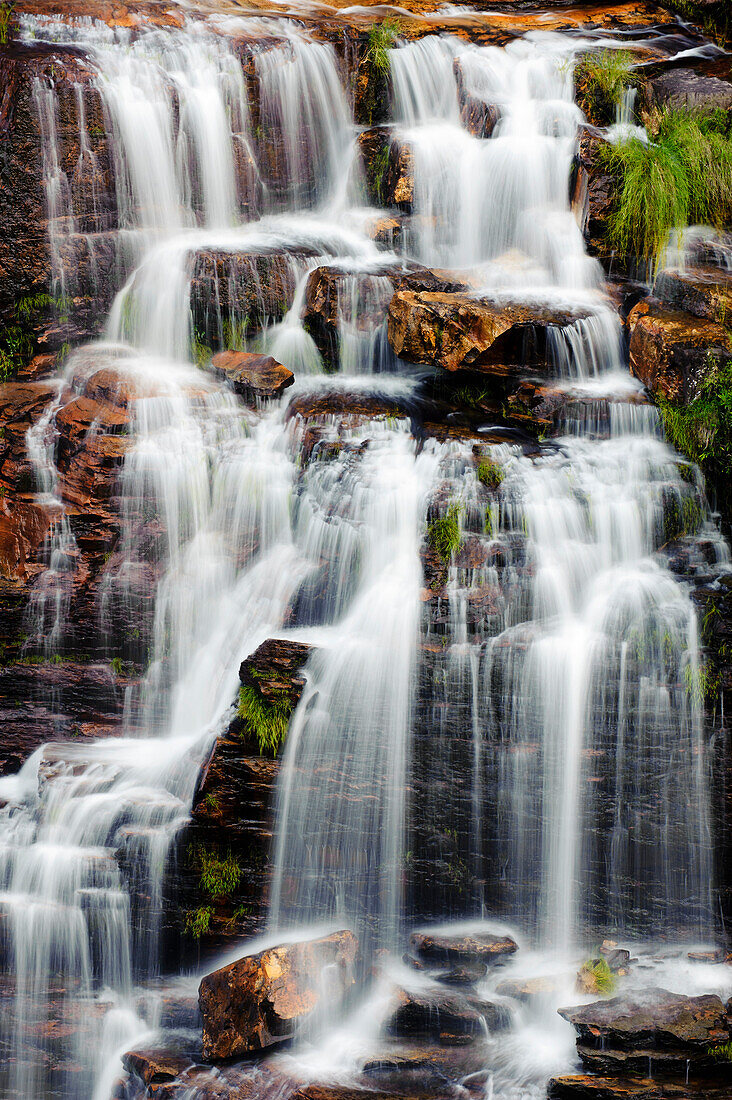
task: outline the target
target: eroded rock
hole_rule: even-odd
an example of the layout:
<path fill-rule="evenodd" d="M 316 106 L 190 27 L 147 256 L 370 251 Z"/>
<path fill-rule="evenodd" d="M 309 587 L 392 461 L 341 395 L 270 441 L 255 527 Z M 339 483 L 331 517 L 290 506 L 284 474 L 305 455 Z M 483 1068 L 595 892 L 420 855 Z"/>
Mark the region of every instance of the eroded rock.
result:
<path fill-rule="evenodd" d="M 320 1007 L 333 1011 L 355 985 L 355 969 L 358 947 L 356 937 L 348 930 L 342 930 L 320 939 L 280 945 L 241 959 L 204 977 L 199 988 L 199 1000 L 203 1021 L 203 1056 L 208 1060 L 232 1058 L 279 1044 L 293 1037 L 299 1028 Z"/>
<path fill-rule="evenodd" d="M 222 351 L 213 356 L 212 365 L 214 372 L 226 378 L 236 392 L 247 402 L 254 404 L 259 400 L 279 398 L 295 379 L 291 371 L 272 357 L 243 351 Z"/>
<path fill-rule="evenodd" d="M 634 306 L 629 315 L 630 343 L 630 369 L 632 374 L 646 385 L 652 392 L 672 401 L 690 402 L 698 395 L 700 385 L 709 369 L 719 357 L 732 351 L 732 340 L 724 327 L 716 322 L 698 318 L 692 314 L 670 309 L 653 299 L 646 299 Z"/>

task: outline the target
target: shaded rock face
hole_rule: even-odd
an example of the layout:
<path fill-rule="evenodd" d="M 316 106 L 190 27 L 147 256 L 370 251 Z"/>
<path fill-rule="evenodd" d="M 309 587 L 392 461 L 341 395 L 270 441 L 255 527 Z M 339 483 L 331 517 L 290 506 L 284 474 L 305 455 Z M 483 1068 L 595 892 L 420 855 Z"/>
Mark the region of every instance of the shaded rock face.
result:
<path fill-rule="evenodd" d="M 714 76 L 701 74 L 690 68 L 673 67 L 654 75 L 644 83 L 643 98 L 646 109 L 657 107 L 680 109 L 728 110 L 732 105 L 732 83 Z"/>
<path fill-rule="evenodd" d="M 672 401 L 690 402 L 698 395 L 700 383 L 709 369 L 719 357 L 732 351 L 732 342 L 726 329 L 716 322 L 702 319 L 691 314 L 669 309 L 650 298 L 637 304 L 630 312 L 628 321 L 630 332 L 630 372 L 646 385 L 652 392 Z"/>
<path fill-rule="evenodd" d="M 334 1010 L 355 985 L 354 971 L 357 957 L 357 941 L 351 931 L 343 930 L 318 940 L 281 945 L 244 958 L 206 976 L 200 984 L 199 999 L 203 1022 L 203 1056 L 208 1060 L 232 1058 L 273 1046 L 293 1037 L 319 1008 Z"/>
<path fill-rule="evenodd" d="M 696 1069 L 715 1065 L 715 1049 L 729 1042 L 730 1030 L 726 1007 L 717 995 L 690 997 L 674 994 L 662 989 L 651 989 L 636 999 L 618 997 L 577 1008 L 560 1009 L 559 1014 L 570 1022 L 578 1032 L 577 1045 L 578 1054 L 586 1066 L 598 1073 L 646 1075 L 650 1057 L 655 1072 L 684 1072 L 688 1064 Z"/>
<path fill-rule="evenodd" d="M 453 63 L 453 70 L 456 78 L 457 92 L 461 123 L 466 130 L 477 138 L 486 139 L 491 136 L 500 117 L 500 111 L 497 105 L 489 103 L 476 94 L 471 87 L 470 81 L 464 72 L 460 59 L 456 58 Z"/>
<path fill-rule="evenodd" d="M 259 400 L 278 398 L 295 381 L 293 373 L 272 357 L 252 353 L 232 351 L 224 351 L 215 355 L 212 360 L 212 367 L 215 372 L 229 381 L 236 393 L 249 403 L 255 404 Z"/>
<path fill-rule="evenodd" d="M 599 258 L 613 270 L 626 268 L 625 258 L 611 256 L 606 245 L 609 218 L 613 210 L 618 183 L 614 175 L 606 169 L 601 153 L 608 143 L 594 127 L 583 126 L 580 131 L 578 144 L 573 163 L 570 181 L 570 199 L 574 213 L 582 228 L 586 246 L 589 252 Z"/>
<path fill-rule="evenodd" d="M 341 336 L 354 341 L 361 339 L 368 341 L 383 324 L 394 285 L 400 280 L 401 272 L 387 265 L 367 272 L 356 272 L 334 266 L 317 267 L 311 272 L 307 280 L 302 318 L 304 326 L 313 339 L 327 370 L 345 369 L 350 364 L 342 362 Z"/>
<path fill-rule="evenodd" d="M 632 1079 L 575 1074 L 556 1077 L 548 1082 L 547 1100 L 694 1100 L 727 1100 L 729 1085 L 718 1086 L 706 1082 L 700 1087 L 695 1085 L 673 1084 L 646 1079 Z"/>
<path fill-rule="evenodd" d="M 582 316 L 510 304 L 502 305 L 462 294 L 398 289 L 389 306 L 388 335 L 390 344 L 396 355 L 411 362 L 439 366 L 450 372 L 467 367 L 475 371 L 501 374 L 506 372 L 506 365 L 546 364 L 547 350 L 546 334 L 548 326 L 565 327 Z"/>
<path fill-rule="evenodd" d="M 113 272 L 117 254 L 109 232 L 117 221 L 111 155 L 106 136 L 101 98 L 93 86 L 94 70 L 81 51 L 71 46 L 14 44 L 0 48 L 0 138 L 4 150 L 0 163 L 0 209 L 4 231 L 0 243 L 0 319 L 17 324 L 21 319 L 30 347 L 59 349 L 65 341 L 95 334 L 99 331 L 112 295 L 111 279 L 103 277 Z M 43 183 L 43 130 L 55 126 L 59 167 L 66 185 L 61 194 L 62 210 L 57 211 L 59 224 L 49 225 Z M 74 320 L 58 321 L 61 294 L 74 294 Z M 61 278 L 62 271 L 71 274 L 67 285 Z M 82 137 L 87 151 L 82 156 Z"/>
<path fill-rule="evenodd" d="M 452 993 L 438 989 L 417 993 L 400 990 L 397 995 L 398 1005 L 386 1026 L 390 1034 L 400 1037 L 415 1037 L 432 1040 L 446 1046 L 469 1044 L 488 1030 L 492 1032 L 506 1028 L 510 1022 L 510 1015 L 507 1008 L 468 994 Z"/>
<path fill-rule="evenodd" d="M 410 212 L 414 198 L 414 163 L 412 153 L 408 145 L 388 126 L 379 126 L 362 132 L 357 139 L 368 202 L 376 206 L 395 207 L 406 213 Z"/>
<path fill-rule="evenodd" d="M 654 296 L 665 306 L 672 310 L 685 312 L 699 318 L 724 324 L 732 318 L 732 273 L 715 266 L 707 265 L 684 270 L 676 269 L 669 269 L 662 272 L 657 276 L 654 286 Z"/>

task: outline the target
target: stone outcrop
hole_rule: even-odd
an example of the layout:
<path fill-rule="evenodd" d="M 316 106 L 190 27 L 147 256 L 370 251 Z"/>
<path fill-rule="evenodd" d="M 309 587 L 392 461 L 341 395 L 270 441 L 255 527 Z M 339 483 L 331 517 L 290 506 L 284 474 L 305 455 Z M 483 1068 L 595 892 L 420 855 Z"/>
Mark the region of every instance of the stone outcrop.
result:
<path fill-rule="evenodd" d="M 191 286 L 191 304 L 194 332 L 199 343 L 214 349 L 222 349 L 261 329 L 266 323 L 283 318 L 292 303 L 298 275 L 297 253 L 273 250 L 246 253 L 209 250 L 197 252 L 193 258 Z"/>
<path fill-rule="evenodd" d="M 729 1085 L 716 1086 L 706 1081 L 701 1087 L 650 1079 L 635 1079 L 571 1074 L 553 1078 L 548 1082 L 547 1100 L 727 1100 Z"/>
<path fill-rule="evenodd" d="M 732 320 L 732 273 L 717 266 L 705 265 L 684 269 L 668 269 L 661 272 L 655 280 L 654 295 L 662 304 L 672 310 L 689 313 L 695 317 L 728 325 Z"/>
<path fill-rule="evenodd" d="M 642 99 L 644 108 L 649 111 L 654 108 L 720 110 L 729 110 L 732 106 L 732 83 L 714 76 L 700 73 L 689 67 L 676 67 L 663 68 L 659 67 L 660 71 L 647 75 L 642 88 Z"/>
<path fill-rule="evenodd" d="M 466 934 L 435 934 L 427 932 L 413 932 L 410 937 L 410 949 L 422 959 L 433 963 L 457 965 L 477 965 L 490 966 L 501 959 L 511 955 L 518 950 L 518 946 L 511 936 L 488 932 L 478 932 Z"/>
<path fill-rule="evenodd" d="M 358 946 L 352 931 L 344 930 L 316 940 L 282 944 L 243 958 L 204 977 L 198 990 L 203 1023 L 203 1055 L 208 1061 L 238 1057 L 277 1045 L 293 1037 L 318 1009 L 335 1012 L 354 986 Z"/>
<path fill-rule="evenodd" d="M 414 198 L 414 168 L 413 155 L 408 145 L 399 136 L 398 132 L 388 126 L 379 126 L 362 131 L 358 137 L 358 146 L 368 202 L 373 206 L 395 207 L 404 212 L 410 212 Z"/>
<path fill-rule="evenodd" d="M 493 1032 L 506 1028 L 510 1022 L 510 1014 L 504 1006 L 489 1002 L 472 995 L 435 989 L 421 992 L 399 990 L 396 995 L 397 1005 L 387 1024 L 387 1029 L 393 1036 L 426 1039 L 446 1046 L 467 1044 L 484 1035 L 486 1031 Z"/>
<path fill-rule="evenodd" d="M 651 1061 L 655 1073 L 684 1073 L 689 1065 L 695 1070 L 714 1065 L 717 1060 L 714 1051 L 730 1042 L 730 1024 L 725 1005 L 717 995 L 689 997 L 671 993 L 662 989 L 651 989 L 632 998 L 617 997 L 576 1008 L 560 1009 L 559 1014 L 573 1025 L 578 1033 L 577 1052 L 587 1068 L 602 1075 L 646 1075 Z"/>
<path fill-rule="evenodd" d="M 668 400 L 688 403 L 698 395 L 700 384 L 708 371 L 721 356 L 732 352 L 732 340 L 725 328 L 718 323 L 665 307 L 653 299 L 647 299 L 638 303 L 629 314 L 631 372 L 653 392 Z"/>
<path fill-rule="evenodd" d="M 211 365 L 214 372 L 228 381 L 236 393 L 247 402 L 256 405 L 257 401 L 279 398 L 295 379 L 293 373 L 272 357 L 258 354 L 239 351 L 225 351 L 217 353 L 213 358 Z"/>
<path fill-rule="evenodd" d="M 393 287 L 401 278 L 401 272 L 387 265 L 368 272 L 356 272 L 334 266 L 317 267 L 311 272 L 307 280 L 302 318 L 304 326 L 313 339 L 322 357 L 327 370 L 337 370 L 340 365 L 340 334 L 345 324 L 354 334 L 366 337 L 373 334 L 384 322 Z"/>
<path fill-rule="evenodd" d="M 625 268 L 625 258 L 612 256 L 606 243 L 610 216 L 612 214 L 617 193 L 618 181 L 612 172 L 608 170 L 602 153 L 609 145 L 598 130 L 590 126 L 583 126 L 580 131 L 570 179 L 570 198 L 575 216 L 580 224 L 588 251 L 599 258 L 613 270 Z"/>
<path fill-rule="evenodd" d="M 399 288 L 394 295 L 389 306 L 388 339 L 395 354 L 410 362 L 438 366 L 450 372 L 463 368 L 500 375 L 517 371 L 510 368 L 519 364 L 547 365 L 547 329 L 551 326 L 562 328 L 581 318 L 584 314 L 483 300 L 470 294 L 421 291 Z"/>

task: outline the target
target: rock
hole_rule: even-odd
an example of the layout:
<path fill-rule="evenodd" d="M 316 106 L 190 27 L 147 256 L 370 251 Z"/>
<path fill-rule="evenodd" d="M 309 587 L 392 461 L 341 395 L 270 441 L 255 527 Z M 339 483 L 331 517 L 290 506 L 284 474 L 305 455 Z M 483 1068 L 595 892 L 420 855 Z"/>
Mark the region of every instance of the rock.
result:
<path fill-rule="evenodd" d="M 56 372 L 57 358 L 56 354 L 51 354 L 45 353 L 37 355 L 26 365 L 20 368 L 16 373 L 16 377 L 18 381 L 37 381 L 47 378 Z"/>
<path fill-rule="evenodd" d="M 314 268 L 308 277 L 302 316 L 304 326 L 315 342 L 327 369 L 336 370 L 340 367 L 341 335 L 345 328 L 349 333 L 369 337 L 384 323 L 395 283 L 402 275 L 392 267 L 384 266 L 365 273 L 332 266 Z"/>
<path fill-rule="evenodd" d="M 263 355 L 239 351 L 224 351 L 216 354 L 211 361 L 214 372 L 226 378 L 231 384 L 234 390 L 248 402 L 253 404 L 261 400 L 279 398 L 294 381 L 294 374 L 272 357 Z"/>
<path fill-rule="evenodd" d="M 439 971 L 433 974 L 434 979 L 442 984 L 453 986 L 471 986 L 482 979 L 486 975 L 487 967 L 483 964 L 476 964 L 471 966 L 455 967 L 445 971 Z"/>
<path fill-rule="evenodd" d="M 182 1073 L 192 1066 L 192 1060 L 188 1056 L 161 1049 L 152 1048 L 148 1049 L 129 1051 L 122 1056 L 123 1067 L 127 1072 L 136 1077 L 146 1086 L 154 1086 L 175 1080 Z"/>
<path fill-rule="evenodd" d="M 308 644 L 286 639 L 269 639 L 260 645 L 256 651 L 242 662 L 239 672 L 241 682 L 257 690 L 262 697 L 263 701 L 270 704 L 286 698 L 293 710 L 299 701 L 306 681 L 301 671 L 314 647 Z"/>
<path fill-rule="evenodd" d="M 444 992 L 440 990 L 431 990 L 419 993 L 397 990 L 397 1007 L 387 1023 L 387 1029 L 390 1034 L 400 1037 L 421 1037 L 449 1046 L 466 1044 L 485 1034 L 486 1029 L 491 1032 L 504 1029 L 510 1025 L 510 1013 L 502 1006 L 468 994 Z"/>
<path fill-rule="evenodd" d="M 410 147 L 389 126 L 379 126 L 362 132 L 357 139 L 368 201 L 372 205 L 398 208 L 405 212 L 410 212 L 414 197 L 414 162 Z"/>
<path fill-rule="evenodd" d="M 682 311 L 697 317 L 726 324 L 732 319 L 732 272 L 710 265 L 690 268 L 685 270 L 675 269 L 667 269 L 657 276 L 654 286 L 654 296 L 665 306 L 673 310 Z"/>
<path fill-rule="evenodd" d="M 283 318 L 291 305 L 299 275 L 297 257 L 312 254 L 307 250 L 265 250 L 247 253 L 211 250 L 197 251 L 192 262 L 191 305 L 194 328 L 201 340 L 213 350 L 220 350 L 236 342 L 244 335 L 258 331 L 269 321 Z"/>
<path fill-rule="evenodd" d="M 514 372 L 510 366 L 527 363 L 547 365 L 546 333 L 549 326 L 566 327 L 587 314 L 547 309 L 482 300 L 465 293 L 430 292 L 399 288 L 389 304 L 388 339 L 395 354 L 409 362 L 439 366 L 450 372 L 463 368 L 501 375 Z"/>
<path fill-rule="evenodd" d="M 651 298 L 640 302 L 631 310 L 628 321 L 630 332 L 630 369 L 632 374 L 646 385 L 652 392 L 672 401 L 690 402 L 698 395 L 700 384 L 715 359 L 732 351 L 732 339 L 724 327 L 716 322 L 700 319 L 691 314 L 669 309 Z"/>
<path fill-rule="evenodd" d="M 606 168 L 602 150 L 608 148 L 608 141 L 592 126 L 581 127 L 570 179 L 570 199 L 575 216 L 581 227 L 588 251 L 608 263 L 612 258 L 607 245 L 608 224 L 617 193 L 618 181 L 613 173 Z M 624 265 L 623 258 L 619 258 L 621 269 Z"/>
<path fill-rule="evenodd" d="M 732 106 L 732 83 L 713 76 L 701 74 L 690 68 L 678 68 L 674 67 L 651 76 L 644 83 L 642 94 L 643 104 L 646 110 L 651 110 L 655 107 L 679 109 L 729 110 Z"/>
<path fill-rule="evenodd" d="M 700 1093 L 692 1092 L 681 1084 L 676 1085 L 665 1082 L 661 1083 L 650 1079 L 632 1079 L 616 1077 L 590 1076 L 578 1074 L 558 1076 L 549 1081 L 547 1094 L 548 1100 L 692 1100 L 692 1096 L 698 1096 L 698 1100 L 723 1100 L 724 1094 L 719 1090 L 705 1087 Z"/>
<path fill-rule="evenodd" d="M 596 1072 L 647 1074 L 650 1059 L 659 1072 L 682 1071 L 688 1063 L 694 1067 L 706 1067 L 715 1063 L 713 1048 L 730 1042 L 729 1022 L 724 1004 L 717 995 L 689 997 L 672 993 L 662 989 L 650 989 L 631 998 L 618 997 L 576 1008 L 560 1009 L 559 1014 L 574 1026 L 578 1033 L 577 1051 L 584 1064 Z"/>
<path fill-rule="evenodd" d="M 515 953 L 518 949 L 516 942 L 509 936 L 486 932 L 478 932 L 464 935 L 434 934 L 426 932 L 413 932 L 410 937 L 410 949 L 421 958 L 427 960 L 433 960 L 437 963 L 457 965 L 492 965 L 504 957 Z"/>
<path fill-rule="evenodd" d="M 462 126 L 470 133 L 477 138 L 486 139 L 491 136 L 500 117 L 500 110 L 496 105 L 486 102 L 479 93 L 471 80 L 469 71 L 466 71 L 464 59 L 454 58 L 453 69 L 456 78 L 458 101 Z"/>
<path fill-rule="evenodd" d="M 271 1047 L 293 1037 L 299 1028 L 320 1005 L 334 1011 L 356 983 L 354 975 L 358 947 L 355 936 L 348 930 L 342 930 L 320 939 L 280 945 L 240 959 L 204 977 L 199 988 L 199 1000 L 203 1021 L 203 1055 L 206 1060 L 228 1059 Z"/>

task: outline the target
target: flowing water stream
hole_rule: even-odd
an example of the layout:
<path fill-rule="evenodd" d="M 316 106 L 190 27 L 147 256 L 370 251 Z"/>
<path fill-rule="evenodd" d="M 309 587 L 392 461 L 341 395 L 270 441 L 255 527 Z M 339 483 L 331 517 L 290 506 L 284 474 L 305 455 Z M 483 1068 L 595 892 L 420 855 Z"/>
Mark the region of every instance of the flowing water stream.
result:
<path fill-rule="evenodd" d="M 406 929 L 426 919 L 478 919 L 500 914 L 533 946 L 524 966 L 546 967 L 547 951 L 571 955 L 600 934 L 706 940 L 715 934 L 707 755 L 699 694 L 699 627 L 687 587 L 673 575 L 663 551 L 667 509 L 694 511 L 719 563 L 727 553 L 709 517 L 701 482 L 669 449 L 624 365 L 620 325 L 568 203 L 568 177 L 581 114 L 573 101 L 571 61 L 579 40 L 535 32 L 499 50 L 436 35 L 392 51 L 394 132 L 413 149 L 415 204 L 403 256 L 379 250 L 364 230 L 368 217 L 354 154 L 356 130 L 335 51 L 284 20 L 233 19 L 172 29 L 111 30 L 97 24 L 25 19 L 25 36 L 83 46 L 95 71 L 113 160 L 117 289 L 103 339 L 68 356 L 62 385 L 82 395 L 100 369 L 110 369 L 133 390 L 131 443 L 119 477 L 121 548 L 105 577 L 99 611 L 99 636 L 108 637 L 117 607 L 136 613 L 141 577 L 155 590 L 144 681 L 127 699 L 123 739 L 45 747 L 0 786 L 0 902 L 5 950 L 2 1092 L 17 1098 L 106 1097 L 123 1049 L 156 1024 L 155 1011 L 142 1007 L 137 983 L 157 976 L 163 877 L 170 849 L 189 812 L 201 763 L 229 719 L 240 660 L 281 630 L 315 641 L 304 694 L 291 724 L 279 782 L 271 934 L 330 919 L 357 924 L 366 946 L 398 949 Z M 580 309 L 584 318 L 552 338 L 553 374 L 575 396 L 562 438 L 538 449 L 498 443 L 489 452 L 504 474 L 487 510 L 469 443 L 416 438 L 403 411 L 379 420 L 330 418 L 336 453 L 308 454 L 302 423 L 286 414 L 294 393 L 376 394 L 402 409 L 416 398 L 421 378 L 388 351 L 383 320 L 391 289 L 383 269 L 401 270 L 406 260 L 470 270 L 471 283 L 493 297 Z M 297 382 L 284 398 L 252 413 L 194 360 L 203 339 L 222 347 L 237 333 L 291 367 Z M 525 1020 L 506 1046 L 494 1089 L 507 1097 L 567 1062 L 567 1029 L 551 1007 L 546 1018 Z M 51 236 L 59 288 L 68 285 L 63 241 L 84 231 L 73 219 L 74 182 L 60 168 L 54 87 L 38 84 Z M 436 499 L 456 505 L 462 537 L 479 549 L 474 563 L 453 559 L 437 620 L 425 604 L 421 559 L 429 510 Z M 329 375 L 300 317 L 307 274 L 324 263 L 350 273 L 340 294 L 339 375 Z M 31 608 L 32 636 L 58 652 L 68 611 L 64 573 L 76 550 L 62 515 L 49 536 L 48 565 Z M 27 441 L 41 489 L 56 500 L 54 404 Z M 473 95 L 498 108 L 492 137 L 475 138 L 461 124 L 455 73 Z M 201 255 L 216 258 L 203 334 L 192 311 Z M 247 70 L 223 30 L 266 39 Z M 318 1056 L 331 1066 L 351 1056 L 350 1044 L 338 1031 Z M 276 254 L 287 301 L 272 304 L 267 259 Z M 160 523 L 154 542 L 140 535 L 151 516 Z M 690 543 L 690 570 L 703 565 Z M 305 598 L 315 577 L 320 597 Z"/>

